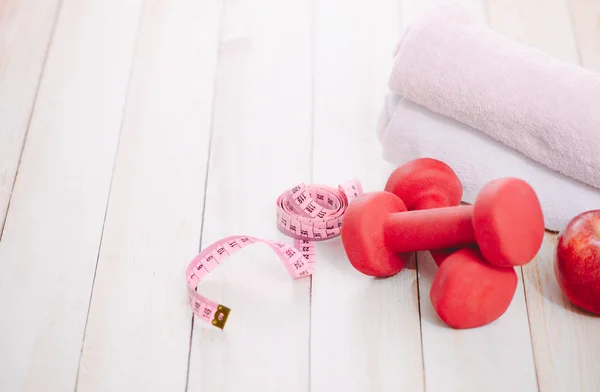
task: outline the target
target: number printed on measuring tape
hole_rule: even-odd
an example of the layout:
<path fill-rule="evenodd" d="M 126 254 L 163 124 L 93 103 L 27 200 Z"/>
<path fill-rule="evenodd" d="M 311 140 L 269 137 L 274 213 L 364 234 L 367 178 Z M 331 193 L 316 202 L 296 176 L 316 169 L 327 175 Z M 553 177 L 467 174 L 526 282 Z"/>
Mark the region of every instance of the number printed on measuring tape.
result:
<path fill-rule="evenodd" d="M 244 247 L 254 243 L 263 243 L 269 246 L 279 257 L 287 268 L 290 275 L 295 279 L 312 275 L 314 261 L 306 260 L 301 252 L 290 246 L 279 242 L 264 240 L 258 238 L 246 236 L 234 236 L 222 239 L 205 249 L 196 256 L 189 265 L 187 270 L 188 298 L 193 311 L 197 317 L 222 329 L 227 321 L 230 309 L 203 296 L 196 291 L 198 283 L 225 259 Z"/>
<path fill-rule="evenodd" d="M 201 251 L 190 263 L 186 271 L 189 304 L 196 317 L 223 330 L 231 310 L 224 305 L 219 304 L 201 295 L 197 290 L 198 283 L 227 258 L 247 246 L 256 243 L 263 243 L 273 250 L 283 263 L 292 278 L 297 279 L 309 276 L 313 273 L 315 261 L 315 241 L 321 241 L 340 235 L 343 215 L 349 203 L 362 192 L 362 187 L 356 179 L 340 184 L 337 190 L 322 185 L 312 186 L 301 184 L 295 186 L 277 198 L 277 225 L 280 231 L 294 239 L 293 246 L 281 242 L 240 235 L 223 238 Z"/>
<path fill-rule="evenodd" d="M 356 197 L 363 192 L 361 184 L 355 179 L 341 184 L 335 189 L 322 185 L 307 186 L 302 183 L 292 188 L 287 192 L 283 193 L 277 200 L 277 224 L 280 231 L 293 238 L 306 238 L 316 241 L 325 240 L 339 235 L 343 216 L 349 203 Z"/>

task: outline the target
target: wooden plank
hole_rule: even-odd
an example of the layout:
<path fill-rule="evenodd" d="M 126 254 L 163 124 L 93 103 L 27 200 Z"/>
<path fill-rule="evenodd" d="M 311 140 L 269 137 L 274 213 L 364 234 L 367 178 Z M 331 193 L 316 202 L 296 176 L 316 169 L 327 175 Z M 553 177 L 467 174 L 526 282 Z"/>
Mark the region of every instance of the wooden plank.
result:
<path fill-rule="evenodd" d="M 525 286 L 537 366 L 540 391 L 589 391 L 596 390 L 600 384 L 600 375 L 597 370 L 600 359 L 600 340 L 598 333 L 600 326 L 600 317 L 582 311 L 571 304 L 562 293 L 557 283 L 554 271 L 554 255 L 558 235 L 547 233 L 541 250 L 536 260 L 523 268 L 525 281 Z"/>
<path fill-rule="evenodd" d="M 580 56 L 581 64 L 587 68 L 600 73 L 600 0 L 570 0 L 570 7 L 575 34 Z"/>
<path fill-rule="evenodd" d="M 563 61 L 575 64 L 579 62 L 578 54 L 567 2 L 563 0 L 487 0 L 488 16 L 489 25 L 499 32 L 519 42 L 539 49 Z"/>
<path fill-rule="evenodd" d="M 401 11 L 400 15 L 403 27 L 405 27 L 418 17 L 431 10 L 435 7 L 447 1 L 445 0 L 400 0 L 400 5 Z M 458 0 L 455 2 L 466 8 L 476 18 L 482 21 L 486 21 L 486 5 L 485 0 Z"/>
<path fill-rule="evenodd" d="M 224 237 L 237 234 L 250 235 L 292 244 L 292 240 L 278 231 L 276 226 L 275 199 L 279 194 L 301 182 L 310 182 L 311 126 L 311 3 L 288 0 L 248 0 L 225 3 L 217 79 L 213 130 L 202 239 L 203 248 Z M 253 244 L 225 260 L 199 286 L 198 290 L 208 297 L 231 308 L 231 314 L 223 331 L 196 319 L 194 324 L 188 391 L 306 391 L 308 387 L 309 357 L 310 278 L 293 281 L 280 260 L 265 244 Z"/>
<path fill-rule="evenodd" d="M 119 146 L 98 266 L 82 355 L 77 386 L 80 391 L 185 391 L 191 324 L 191 313 L 185 292 L 185 268 L 198 249 L 201 226 L 213 96 L 221 5 L 218 0 L 148 0 L 143 12 L 132 78 Z"/>
<path fill-rule="evenodd" d="M 75 382 L 91 288 L 101 234 L 117 142 L 127 87 L 140 9 L 140 1 L 85 1 L 65 0 L 62 6 L 36 103 L 0 247 L 0 364 L 0 391 L 72 391 Z"/>
<path fill-rule="evenodd" d="M 0 7 L 0 157 L 0 239 L 4 225 L 6 214 L 31 113 L 34 103 L 42 71 L 58 10 L 59 0 L 53 0 L 41 2 L 35 0 L 5 0 Z"/>
<path fill-rule="evenodd" d="M 530 391 L 537 390 L 535 372 L 524 293 L 519 269 L 519 285 L 509 309 L 497 322 L 476 329 L 462 330 L 455 330 L 446 325 L 436 314 L 429 299 L 429 293 L 437 268 L 428 252 L 417 252 L 418 274 L 423 353 L 427 391 Z M 403 0 L 403 24 L 408 25 L 413 19 L 441 1 L 422 2 Z M 486 5 L 483 1 L 462 0 L 462 4 L 483 22 L 487 22 Z"/>
<path fill-rule="evenodd" d="M 424 389 L 423 378 L 416 277 L 414 262 L 394 277 L 383 279 L 375 279 L 361 274 L 349 264 L 339 237 L 318 245 L 318 260 L 313 281 L 311 336 L 311 391 L 318 392 L 335 390 L 352 391 L 419 391 Z M 365 191 L 382 190 L 392 167 L 381 158 L 381 147 L 375 136 L 375 128 L 386 90 L 386 83 L 391 67 L 393 50 L 400 30 L 398 19 L 399 10 L 397 0 L 376 2 L 321 1 L 317 3 L 315 47 L 315 100 L 313 177 L 316 183 L 334 186 L 354 176 L 361 181 Z"/>

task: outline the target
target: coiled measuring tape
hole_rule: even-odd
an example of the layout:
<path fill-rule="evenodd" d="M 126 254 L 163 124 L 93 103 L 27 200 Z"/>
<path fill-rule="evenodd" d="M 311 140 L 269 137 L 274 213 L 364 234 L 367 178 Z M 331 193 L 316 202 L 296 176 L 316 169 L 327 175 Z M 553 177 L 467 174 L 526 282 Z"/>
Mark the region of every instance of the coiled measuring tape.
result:
<path fill-rule="evenodd" d="M 261 243 L 268 245 L 279 257 L 293 279 L 297 279 L 311 275 L 314 271 L 315 255 L 315 241 L 321 241 L 339 236 L 344 214 L 349 203 L 363 191 L 359 180 L 351 180 L 339 185 L 337 189 L 321 185 L 306 185 L 302 183 L 288 190 L 278 197 L 276 209 L 277 225 L 280 231 L 294 239 L 294 245 L 248 236 L 234 235 L 217 241 L 200 252 L 190 263 L 186 271 L 186 278 L 188 289 L 188 300 L 193 312 L 197 318 L 223 330 L 231 309 L 206 298 L 197 292 L 198 283 L 227 258 L 250 244 Z"/>

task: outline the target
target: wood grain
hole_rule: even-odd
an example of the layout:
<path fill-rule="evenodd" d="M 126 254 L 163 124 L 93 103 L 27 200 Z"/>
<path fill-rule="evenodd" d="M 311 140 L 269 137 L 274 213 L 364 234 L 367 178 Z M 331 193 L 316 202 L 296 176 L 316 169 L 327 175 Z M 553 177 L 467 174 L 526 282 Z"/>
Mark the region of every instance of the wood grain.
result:
<path fill-rule="evenodd" d="M 135 61 L 116 163 L 81 362 L 77 387 L 81 391 L 184 391 L 185 387 L 191 328 L 191 313 L 185 292 L 185 268 L 198 249 L 201 226 L 213 96 L 221 4 L 215 0 L 148 0 L 142 15 Z"/>
<path fill-rule="evenodd" d="M 400 6 L 401 10 L 400 14 L 400 18 L 403 29 L 405 28 L 414 20 L 425 13 L 431 10 L 438 5 L 448 2 L 448 0 L 400 0 Z M 486 20 L 486 4 L 485 0 L 455 0 L 455 2 L 466 8 L 473 16 L 479 20 L 484 21 Z"/>
<path fill-rule="evenodd" d="M 115 153 L 129 76 L 141 2 L 66 0 L 63 4 L 47 61 L 7 219 L 0 249 L 0 351 L 7 354 L 0 355 L 0 391 L 66 391 L 74 387 L 90 294 L 104 217 Z"/>
<path fill-rule="evenodd" d="M 352 391 L 419 391 L 424 389 L 422 368 L 416 276 L 413 262 L 396 276 L 386 279 L 376 279 L 361 274 L 350 265 L 339 238 L 317 245 L 318 260 L 313 281 L 311 336 L 311 391 L 320 392 L 335 390 Z M 381 159 L 381 148 L 375 134 L 378 115 L 383 103 L 387 80 L 391 67 L 393 50 L 400 31 L 398 1 L 368 2 L 322 1 L 317 3 L 315 30 L 314 144 L 313 177 L 315 182 L 334 186 L 350 178 L 357 177 L 362 183 L 365 191 L 382 190 L 389 173 L 393 168 Z"/>
<path fill-rule="evenodd" d="M 579 57 L 567 2 L 563 0 L 487 0 L 488 16 L 488 23 L 495 30 L 518 42 L 541 50 L 563 61 L 575 64 L 579 63 Z"/>
<path fill-rule="evenodd" d="M 570 0 L 570 9 L 578 48 L 582 66 L 596 72 L 600 72 L 600 0 Z"/>
<path fill-rule="evenodd" d="M 415 18 L 444 0 L 323 1 L 297 2 L 289 0 L 0 0 L 0 391 L 317 391 L 595 391 L 600 383 L 597 366 L 600 361 L 599 318 L 573 307 L 559 290 L 552 267 L 557 235 L 548 234 L 537 258 L 521 270 L 519 286 L 509 310 L 497 321 L 479 329 L 456 331 L 441 323 L 429 302 L 429 288 L 437 268 L 426 251 L 396 276 L 382 280 L 363 276 L 350 266 L 339 238 L 319 244 L 315 277 L 293 281 L 279 260 L 264 244 L 251 245 L 227 260 L 199 285 L 200 292 L 233 309 L 224 331 L 193 319 L 186 300 L 185 267 L 198 251 L 224 236 L 243 234 L 293 243 L 276 229 L 274 203 L 278 194 L 300 182 L 334 185 L 355 176 L 367 191 L 381 190 L 393 167 L 383 161 L 375 129 L 383 103 L 395 45 L 403 29 Z M 600 72 L 600 4 L 598 0 L 458 0 L 498 32 L 567 61 Z"/>
<path fill-rule="evenodd" d="M 600 375 L 597 370 L 600 359 L 600 341 L 597 336 L 600 325 L 600 318 L 574 307 L 562 293 L 557 283 L 554 271 L 554 255 L 558 235 L 546 233 L 543 246 L 535 260 L 523 268 L 528 306 L 540 387 L 540 391 L 596 391 L 600 383 Z"/>
<path fill-rule="evenodd" d="M 35 0 L 5 0 L 0 3 L 0 238 L 4 226 L 6 214 L 29 122 L 54 25 L 59 6 L 59 0 L 50 0 L 42 2 Z"/>
<path fill-rule="evenodd" d="M 202 241 L 202 249 L 223 237 L 239 234 L 292 243 L 292 239 L 279 232 L 276 226 L 275 203 L 277 196 L 298 183 L 310 181 L 311 128 L 311 3 L 288 0 L 241 0 L 225 2 L 216 84 L 216 92 Z M 265 244 L 253 244 L 227 259 L 198 286 L 198 290 L 212 299 L 231 308 L 231 314 L 223 331 L 195 319 L 189 373 L 188 391 L 307 391 L 309 379 L 310 278 L 293 280 L 280 260 Z"/>

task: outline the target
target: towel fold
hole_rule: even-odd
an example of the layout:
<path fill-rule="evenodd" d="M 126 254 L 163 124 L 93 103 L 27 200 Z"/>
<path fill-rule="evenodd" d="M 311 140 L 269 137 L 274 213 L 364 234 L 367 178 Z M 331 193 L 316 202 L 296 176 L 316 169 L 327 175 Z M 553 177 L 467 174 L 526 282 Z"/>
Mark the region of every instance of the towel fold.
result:
<path fill-rule="evenodd" d="M 439 6 L 410 25 L 398 46 L 388 86 L 394 92 L 433 111 L 455 119 L 482 132 L 556 171 L 600 189 L 600 74 L 563 62 L 540 51 L 518 43 L 492 30 L 477 20 L 462 5 L 450 3 Z M 472 147 L 464 146 L 464 150 L 457 150 L 458 154 L 474 157 Z M 473 161 L 471 165 L 487 165 L 482 161 Z M 445 141 L 450 139 L 439 133 L 435 135 Z M 484 160 L 488 157 L 478 153 Z"/>
<path fill-rule="evenodd" d="M 472 204 L 483 185 L 496 178 L 510 176 L 518 177 L 528 182 L 535 190 L 540 201 L 544 215 L 546 228 L 553 231 L 559 231 L 576 215 L 587 210 L 600 208 L 600 190 L 563 175 L 557 173 L 483 133 L 448 117 L 441 115 L 391 92 L 387 97 L 378 120 L 377 134 L 382 146 L 383 158 L 394 165 L 400 165 L 416 158 L 427 157 L 438 159 L 446 163 L 457 173 L 464 187 L 463 201 Z"/>

